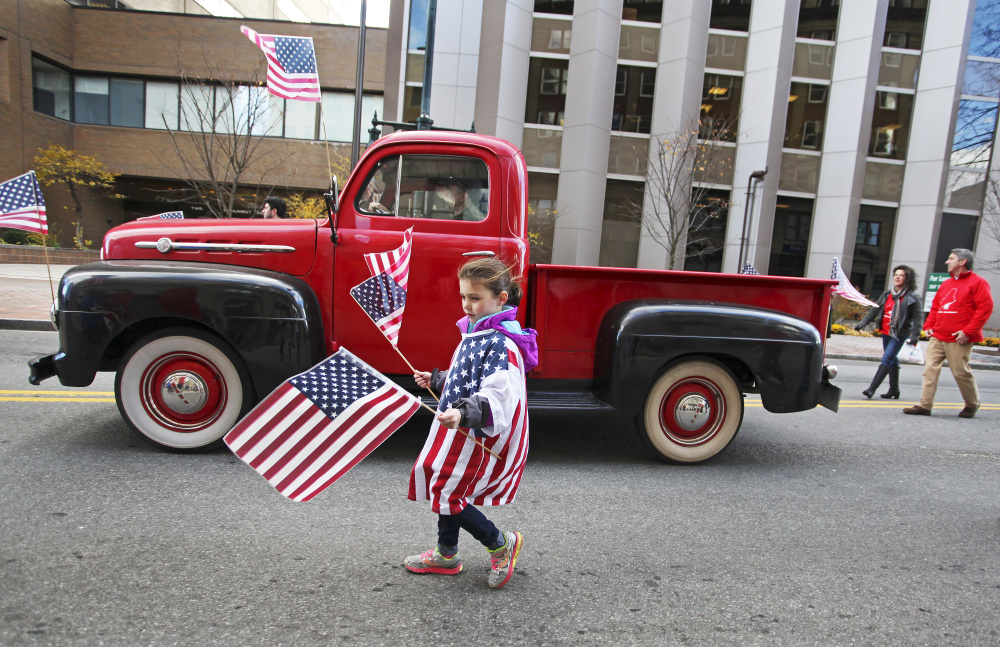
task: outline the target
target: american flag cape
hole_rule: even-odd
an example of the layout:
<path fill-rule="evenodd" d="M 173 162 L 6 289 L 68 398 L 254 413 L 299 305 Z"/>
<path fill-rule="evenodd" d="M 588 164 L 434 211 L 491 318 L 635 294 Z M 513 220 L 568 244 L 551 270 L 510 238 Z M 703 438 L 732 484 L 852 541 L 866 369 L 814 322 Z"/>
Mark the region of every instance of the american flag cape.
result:
<path fill-rule="evenodd" d="M 184 219 L 183 211 L 172 211 L 170 212 L 166 212 L 150 216 L 141 217 L 136 220 L 161 220 Z"/>
<path fill-rule="evenodd" d="M 528 448 L 528 425 L 525 381 L 522 358 L 516 345 L 501 332 L 491 329 L 465 335 L 455 353 L 443 389 L 438 411 L 445 411 L 461 398 L 479 395 L 489 400 L 493 423 L 479 430 L 483 443 L 501 458 L 496 458 L 456 430 L 444 428 L 435 418 L 423 448 L 411 472 L 408 497 L 412 501 L 430 501 L 432 511 L 441 514 L 457 514 L 467 505 L 502 505 L 514 501 L 526 461 Z"/>
<path fill-rule="evenodd" d="M 871 301 L 856 289 L 850 282 L 839 263 L 836 257 L 833 260 L 833 264 L 831 272 L 831 279 L 838 280 L 839 284 L 833 288 L 834 293 L 842 297 L 870 307 L 878 307 L 878 304 Z"/>
<path fill-rule="evenodd" d="M 411 252 L 413 226 L 404 232 L 402 245 L 394 250 L 382 253 L 371 253 L 363 255 L 373 277 L 384 272 L 390 275 L 403 289 L 407 289 L 410 256 Z"/>
<path fill-rule="evenodd" d="M 321 93 L 317 69 L 317 64 L 312 37 L 302 37 L 260 34 L 248 27 L 241 25 L 241 32 L 262 50 L 268 62 L 267 77 L 267 85 L 271 94 L 288 99 L 313 102 L 321 102 Z"/>
<path fill-rule="evenodd" d="M 393 347 L 397 347 L 398 339 L 407 292 L 400 285 L 387 274 L 383 273 L 368 279 L 350 290 L 351 295 L 386 337 Z"/>
<path fill-rule="evenodd" d="M 283 495 L 295 501 L 308 501 L 336 481 L 370 453 L 407 421 L 421 405 L 418 399 L 400 388 L 345 349 L 341 349 L 308 371 L 287 380 L 262 401 L 225 436 L 224 441 L 238 457 L 252 467 Z"/>
<path fill-rule="evenodd" d="M 47 234 L 48 230 L 45 203 L 35 172 L 31 171 L 0 184 L 0 227 L 18 229 L 41 234 Z"/>

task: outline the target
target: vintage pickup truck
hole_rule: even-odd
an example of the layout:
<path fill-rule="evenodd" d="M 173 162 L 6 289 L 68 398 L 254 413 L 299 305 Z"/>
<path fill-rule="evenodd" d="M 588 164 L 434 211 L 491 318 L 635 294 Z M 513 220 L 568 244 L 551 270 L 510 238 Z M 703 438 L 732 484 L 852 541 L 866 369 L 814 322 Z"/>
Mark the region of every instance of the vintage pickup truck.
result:
<path fill-rule="evenodd" d="M 414 227 L 406 311 L 398 348 L 420 370 L 446 366 L 460 335 L 454 323 L 461 315 L 456 269 L 472 256 L 496 256 L 516 268 L 526 289 L 518 312 L 521 323 L 539 330 L 539 365 L 528 377 L 529 407 L 614 408 L 634 419 L 638 432 L 652 450 L 669 461 L 694 463 L 712 457 L 732 442 L 742 423 L 745 393 L 758 393 L 765 410 L 778 413 L 839 406 L 840 389 L 830 383 L 837 369 L 824 365 L 824 347 L 833 280 L 530 264 L 527 234 L 528 174 L 522 153 L 510 143 L 481 134 L 426 132 L 392 133 L 369 147 L 339 194 L 332 190 L 329 218 L 274 220 L 141 220 L 116 227 L 103 239 L 102 261 L 76 267 L 64 275 L 52 310 L 61 343 L 57 353 L 30 361 L 32 385 L 56 375 L 64 386 L 89 386 L 98 371 L 116 371 L 115 391 L 119 410 L 129 425 L 154 443 L 185 452 L 218 446 L 222 436 L 281 381 L 312 366 L 343 345 L 377 369 L 415 390 L 411 371 L 348 293 L 370 275 L 362 254 L 398 248 L 406 228 Z M 445 187 L 459 185 L 465 200 L 449 196 Z"/>

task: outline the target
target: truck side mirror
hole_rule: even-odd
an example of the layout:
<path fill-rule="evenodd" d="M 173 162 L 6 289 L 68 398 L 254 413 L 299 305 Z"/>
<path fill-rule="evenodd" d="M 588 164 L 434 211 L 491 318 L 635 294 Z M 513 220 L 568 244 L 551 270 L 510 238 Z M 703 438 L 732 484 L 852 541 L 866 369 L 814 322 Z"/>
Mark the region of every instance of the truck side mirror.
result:
<path fill-rule="evenodd" d="M 331 176 L 331 183 L 330 192 L 324 193 L 324 197 L 330 217 L 333 218 L 336 214 L 339 206 L 338 201 L 339 192 L 338 188 L 338 184 L 336 176 Z"/>

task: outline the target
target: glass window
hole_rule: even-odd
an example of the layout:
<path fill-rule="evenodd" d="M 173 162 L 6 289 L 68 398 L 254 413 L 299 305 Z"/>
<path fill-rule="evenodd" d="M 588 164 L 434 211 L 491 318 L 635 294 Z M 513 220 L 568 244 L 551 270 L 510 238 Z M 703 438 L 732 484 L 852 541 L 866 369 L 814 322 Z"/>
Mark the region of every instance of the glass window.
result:
<path fill-rule="evenodd" d="M 645 175 L 648 158 L 649 139 L 640 137 L 619 135 L 613 133 L 610 140 L 608 168 L 606 172 L 610 174 L 629 175 L 641 177 Z"/>
<path fill-rule="evenodd" d="M 751 5 L 751 0 L 712 0 L 712 5 L 710 19 L 710 28 L 748 32 L 750 19 Z"/>
<path fill-rule="evenodd" d="M 768 269 L 768 275 L 804 277 L 814 200 L 810 199 L 795 198 L 779 195 L 777 199 L 771 243 L 771 251 Z"/>
<path fill-rule="evenodd" d="M 399 156 L 394 156 L 382 160 L 369 176 L 363 191 L 358 194 L 355 207 L 361 212 L 379 215 L 395 215 L 397 203 L 395 196 L 399 193 L 398 174 Z"/>
<path fill-rule="evenodd" d="M 835 40 L 840 4 L 839 0 L 801 0 L 797 29 L 797 37 L 832 41 Z"/>
<path fill-rule="evenodd" d="M 644 185 L 640 182 L 617 180 L 607 180 L 599 259 L 599 266 L 622 267 L 636 267 L 637 263 L 641 225 Z"/>
<path fill-rule="evenodd" d="M 416 86 L 407 86 L 404 93 L 403 122 L 413 123 L 420 116 L 420 112 L 422 100 L 422 87 Z"/>
<path fill-rule="evenodd" d="M 105 77 L 75 76 L 74 81 L 74 119 L 77 123 L 107 125 L 109 121 L 109 79 Z"/>
<path fill-rule="evenodd" d="M 959 104 L 950 162 L 951 166 L 986 168 L 989 163 L 992 144 L 996 125 L 998 106 L 996 102 L 962 99 Z"/>
<path fill-rule="evenodd" d="M 111 78 L 110 83 L 110 124 L 116 126 L 143 127 L 144 117 L 144 85 L 143 80 Z"/>
<path fill-rule="evenodd" d="M 35 111 L 69 121 L 71 117 L 70 97 L 71 93 L 70 80 L 72 75 L 67 71 L 33 57 L 32 61 L 33 83 L 33 101 Z"/>
<path fill-rule="evenodd" d="M 530 246 L 530 262 L 535 263 L 550 263 L 551 259 L 555 225 L 558 214 L 557 207 L 558 175 L 547 173 L 529 173 L 529 197 L 528 235 Z"/>
<path fill-rule="evenodd" d="M 527 166 L 558 169 L 560 165 L 561 155 L 562 129 L 545 129 L 525 127 L 523 131 L 522 150 Z"/>
<path fill-rule="evenodd" d="M 969 56 L 979 56 L 991 58 L 1000 58 L 1000 0 L 977 0 L 969 50 Z"/>
<path fill-rule="evenodd" d="M 987 173 L 983 170 L 953 169 L 949 171 L 944 202 L 945 208 L 966 210 L 978 212 L 982 210 L 987 181 Z"/>
<path fill-rule="evenodd" d="M 146 85 L 145 100 L 145 128 L 178 130 L 179 90 L 179 83 L 174 83 L 154 81 L 148 81 Z"/>
<path fill-rule="evenodd" d="M 532 57 L 529 64 L 527 100 L 526 105 L 525 122 L 554 125 L 562 125 L 565 111 L 566 91 L 568 83 L 568 60 L 547 59 Z"/>
<path fill-rule="evenodd" d="M 921 50 L 926 16 L 927 0 L 889 0 L 889 4 L 883 42 L 883 46 L 888 47 Z"/>
<path fill-rule="evenodd" d="M 281 137 L 283 133 L 283 128 L 285 104 L 285 99 L 270 94 L 266 87 L 254 87 L 254 105 L 257 111 L 252 127 L 252 134 L 260 136 Z"/>
<path fill-rule="evenodd" d="M 817 155 L 805 155 L 783 152 L 781 158 L 781 165 L 778 186 L 779 190 L 803 193 L 816 193 L 818 186 L 818 177 L 820 169 L 821 157 Z"/>
<path fill-rule="evenodd" d="M 877 296 L 887 286 L 892 242 L 896 219 L 896 208 L 867 205 L 861 205 L 856 233 L 852 267 L 849 278 L 858 290 L 870 296 Z"/>
<path fill-rule="evenodd" d="M 738 71 L 743 71 L 745 67 L 747 44 L 747 38 L 740 35 L 709 33 L 706 58 L 706 67 Z"/>
<path fill-rule="evenodd" d="M 316 107 L 318 103 L 293 100 L 287 100 L 285 107 L 285 117 L 284 138 L 312 140 L 317 139 L 316 132 L 317 128 L 316 119 L 317 112 Z"/>
<path fill-rule="evenodd" d="M 716 74 L 705 74 L 703 85 L 703 92 L 700 116 L 700 137 L 704 139 L 715 139 L 736 142 L 742 87 L 742 77 Z"/>
<path fill-rule="evenodd" d="M 331 141 L 349 142 L 353 140 L 354 100 L 354 94 L 342 93 L 324 92 L 322 96 L 322 127 L 319 138 Z M 363 114 L 362 123 L 365 124 L 365 115 Z"/>
<path fill-rule="evenodd" d="M 867 161 L 862 195 L 863 199 L 898 202 L 900 198 L 901 188 L 904 166 L 899 164 L 882 163 L 871 161 Z"/>
<path fill-rule="evenodd" d="M 196 132 L 212 132 L 216 127 L 216 118 L 213 99 L 214 94 L 212 86 L 195 84 L 183 84 L 181 88 L 181 129 Z"/>
<path fill-rule="evenodd" d="M 869 154 L 876 157 L 884 157 L 892 159 L 904 159 L 908 140 L 908 134 L 912 111 L 913 95 L 883 91 L 878 91 L 872 123 L 872 133 L 869 145 Z"/>
<path fill-rule="evenodd" d="M 794 82 L 790 85 L 789 103 L 786 115 L 786 127 L 783 146 L 787 148 L 795 148 L 811 150 L 821 150 L 828 99 L 829 87 L 825 85 Z"/>
<path fill-rule="evenodd" d="M 428 0 L 411 0 L 410 5 L 410 12 L 408 42 L 407 48 L 411 50 L 422 50 L 426 48 L 426 34 L 428 15 Z"/>
<path fill-rule="evenodd" d="M 725 246 L 730 196 L 730 191 L 699 188 L 695 187 L 692 191 L 692 211 L 690 216 L 683 269 L 689 271 L 698 271 L 721 272 L 723 256 Z"/>
<path fill-rule="evenodd" d="M 408 53 L 406 57 L 405 82 L 422 84 L 425 61 L 425 54 L 421 53 Z"/>
<path fill-rule="evenodd" d="M 401 156 L 401 171 L 397 180 L 393 165 L 395 157 L 382 162 L 369 179 L 367 187 L 372 188 L 372 193 L 378 190 L 377 174 L 382 170 L 381 182 L 391 191 L 393 180 L 396 180 L 396 192 L 390 196 L 381 195 L 378 202 L 387 211 L 393 213 L 398 217 L 480 221 L 487 217 L 489 208 L 489 185 L 488 168 L 482 160 L 467 157 L 424 155 Z M 375 205 L 369 204 L 367 208 L 378 209 Z"/>
<path fill-rule="evenodd" d="M 535 0 L 534 5 L 534 11 L 540 13 L 545 13 L 571 15 L 573 12 L 574 0 Z"/>
<path fill-rule="evenodd" d="M 835 50 L 834 46 L 821 43 L 813 43 L 797 42 L 795 45 L 792 74 L 794 76 L 817 79 L 830 80 L 832 76 L 832 67 Z"/>
<path fill-rule="evenodd" d="M 947 271 L 945 262 L 952 249 L 960 248 L 969 249 L 974 249 L 979 221 L 977 216 L 950 213 L 944 212 L 942 216 L 938 237 L 938 241 L 933 272 L 942 273 Z"/>
<path fill-rule="evenodd" d="M 622 25 L 620 34 L 618 59 L 651 62 L 656 62 L 659 48 L 659 28 L 628 25 Z"/>
<path fill-rule="evenodd" d="M 898 87 L 912 89 L 916 88 L 917 77 L 921 58 L 919 54 L 905 54 L 898 52 L 882 51 L 878 82 L 879 86 Z"/>
<path fill-rule="evenodd" d="M 622 20 L 628 20 L 657 23 L 661 22 L 663 2 L 659 0 L 624 0 L 623 4 L 622 15 Z"/>
<path fill-rule="evenodd" d="M 655 85 L 655 68 L 619 65 L 617 69 L 617 78 L 612 119 L 612 130 L 625 132 L 650 133 L 653 101 L 653 92 Z"/>
<path fill-rule="evenodd" d="M 572 21 L 566 20 L 541 18 L 537 17 L 533 19 L 532 30 L 531 50 L 537 52 L 569 54 L 572 31 Z"/>
<path fill-rule="evenodd" d="M 1000 92 L 1000 63 L 973 61 L 967 61 L 963 81 L 962 94 L 995 98 Z M 1000 38 L 1000 32 L 997 37 Z"/>

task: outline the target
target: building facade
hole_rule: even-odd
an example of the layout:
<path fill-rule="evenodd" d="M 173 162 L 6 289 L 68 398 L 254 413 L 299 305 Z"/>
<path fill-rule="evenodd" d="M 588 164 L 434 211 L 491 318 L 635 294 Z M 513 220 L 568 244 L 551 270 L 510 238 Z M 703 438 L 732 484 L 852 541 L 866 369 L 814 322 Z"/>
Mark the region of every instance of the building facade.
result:
<path fill-rule="evenodd" d="M 996 194 L 986 190 L 991 173 L 1000 170 L 994 151 L 1000 78 L 1000 2 L 994 0 L 521 0 L 437 0 L 430 116 L 436 125 L 494 134 L 520 146 L 529 166 L 533 258 L 536 262 L 737 272 L 745 261 L 767 275 L 826 277 L 837 257 L 858 289 L 877 296 L 888 285 L 893 265 L 913 266 L 925 287 L 930 272 L 942 272 L 950 248 L 975 249 L 981 271 L 996 288 L 1000 281 L 986 264 L 1000 257 Z M 392 0 L 387 41 L 385 107 L 388 118 L 411 121 L 419 114 L 428 0 Z M 711 156 L 697 158 L 686 191 L 692 191 L 690 218 L 701 218 L 673 256 L 648 222 L 670 212 L 664 178 L 662 160 L 686 140 Z"/>
<path fill-rule="evenodd" d="M 60 0 L 0 0 L 0 180 L 27 172 L 40 150 L 56 144 L 99 159 L 109 171 L 120 175 L 115 191 L 125 198 L 108 199 L 88 194 L 83 203 L 84 236 L 96 248 L 108 228 L 139 217 L 180 208 L 188 218 L 206 215 L 206 208 L 177 200 L 191 191 L 182 179 L 209 175 L 206 164 L 200 162 L 205 143 L 214 138 L 215 147 L 252 146 L 233 216 L 252 216 L 267 193 L 319 192 L 329 186 L 331 160 L 350 158 L 359 27 L 286 21 L 255 19 L 255 8 L 269 16 L 275 11 L 271 3 L 235 3 L 243 17 L 214 16 L 194 1 L 178 3 L 178 11 L 161 3 L 146 3 L 152 11 L 77 5 Z M 260 33 L 313 37 L 322 94 L 322 102 L 287 101 L 267 94 L 263 86 L 265 62 L 262 52 L 239 31 L 243 23 Z M 381 110 L 386 29 L 367 29 L 363 108 L 368 115 Z M 75 210 L 64 189 L 43 186 L 50 222 L 63 246 L 72 247 Z"/>

